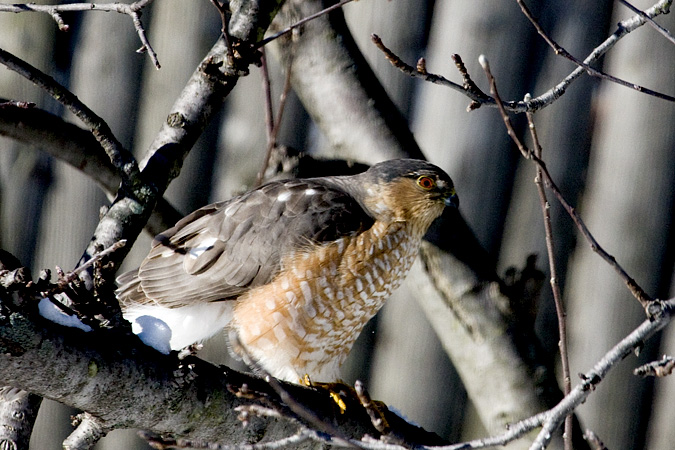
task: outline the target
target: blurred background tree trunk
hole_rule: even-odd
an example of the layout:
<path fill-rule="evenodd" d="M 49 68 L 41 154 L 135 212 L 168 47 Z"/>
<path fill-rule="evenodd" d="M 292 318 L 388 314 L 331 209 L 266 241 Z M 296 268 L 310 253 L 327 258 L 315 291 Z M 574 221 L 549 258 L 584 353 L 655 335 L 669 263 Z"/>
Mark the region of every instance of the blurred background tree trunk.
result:
<path fill-rule="evenodd" d="M 672 225 L 675 176 L 675 105 L 610 83 L 603 83 L 596 99 L 597 118 L 593 134 L 587 180 L 580 210 L 598 241 L 635 279 L 651 296 L 668 298 L 672 272 Z M 569 314 L 572 373 L 584 372 L 607 350 L 644 319 L 644 313 L 615 273 L 592 252 L 586 242 L 580 240 L 569 262 L 570 274 L 566 285 Z M 652 409 L 653 380 L 635 377 L 631 371 L 640 364 L 660 357 L 658 340 L 650 340 L 641 352 L 640 358 L 629 358 L 613 371 L 579 411 L 585 426 L 594 430 L 611 449 L 657 448 L 644 440 Z M 604 68 L 606 72 L 662 92 L 675 93 L 674 61 L 675 47 L 664 43 L 654 29 L 644 28 L 608 54 Z M 615 23 L 630 15 L 624 8 L 619 8 L 611 20 Z M 674 16 L 659 21 L 669 30 L 675 25 Z M 644 0 L 635 6 L 645 8 L 649 6 Z"/>

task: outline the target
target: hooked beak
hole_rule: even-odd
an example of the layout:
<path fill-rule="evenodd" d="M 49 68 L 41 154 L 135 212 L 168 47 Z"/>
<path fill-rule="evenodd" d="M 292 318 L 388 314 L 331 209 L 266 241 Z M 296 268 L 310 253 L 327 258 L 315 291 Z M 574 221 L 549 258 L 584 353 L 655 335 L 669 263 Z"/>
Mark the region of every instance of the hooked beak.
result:
<path fill-rule="evenodd" d="M 459 198 L 456 193 L 454 189 L 452 189 L 449 196 L 445 198 L 444 202 L 446 206 L 452 206 L 456 208 L 460 207 L 459 206 Z"/>

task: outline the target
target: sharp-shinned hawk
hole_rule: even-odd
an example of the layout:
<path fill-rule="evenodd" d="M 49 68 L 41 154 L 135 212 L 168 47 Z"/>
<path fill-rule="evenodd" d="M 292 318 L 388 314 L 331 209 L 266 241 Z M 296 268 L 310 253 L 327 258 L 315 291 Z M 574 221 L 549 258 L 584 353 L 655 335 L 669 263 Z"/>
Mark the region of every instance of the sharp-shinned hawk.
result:
<path fill-rule="evenodd" d="M 170 349 L 179 350 L 228 328 L 232 349 L 246 360 L 248 356 L 273 376 L 296 383 L 306 374 L 314 381 L 331 382 L 339 378 L 339 369 L 364 326 L 404 278 L 416 258 L 423 235 L 447 205 L 459 205 L 452 181 L 441 168 L 420 160 L 392 160 L 377 164 L 362 174 L 272 182 L 230 200 L 209 205 L 194 212 L 154 239 L 150 252 L 138 269 L 119 276 L 117 293 L 126 318 L 132 322 L 150 317 L 159 319 L 170 328 Z"/>

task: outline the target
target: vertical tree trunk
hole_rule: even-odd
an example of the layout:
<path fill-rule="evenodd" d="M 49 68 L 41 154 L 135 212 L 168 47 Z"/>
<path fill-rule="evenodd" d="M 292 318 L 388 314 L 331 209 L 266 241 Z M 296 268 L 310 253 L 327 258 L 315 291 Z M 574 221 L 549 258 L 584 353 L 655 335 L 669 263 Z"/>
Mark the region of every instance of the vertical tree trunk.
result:
<path fill-rule="evenodd" d="M 516 155 L 497 111 L 491 108 L 482 108 L 467 114 L 466 107 L 469 102 L 454 91 L 429 83 L 421 84 L 414 112 L 414 132 L 428 158 L 445 168 L 455 181 L 461 201 L 460 209 L 483 245 L 495 257 L 499 246 L 504 217 L 508 206 Z M 461 82 L 461 78 L 450 57 L 456 53 L 461 56 L 475 82 L 480 86 L 487 86 L 483 72 L 477 62 L 478 56 L 483 53 L 489 58 L 502 94 L 506 98 L 521 98 L 525 91 L 523 81 L 526 73 L 536 70 L 529 62 L 526 50 L 535 36 L 515 3 L 504 2 L 492 4 L 490 8 L 476 8 L 472 1 L 436 2 L 430 33 L 430 43 L 425 56 L 428 71 L 442 74 L 450 79 Z M 446 412 L 454 407 L 458 394 L 451 394 L 441 411 Z M 498 432 L 501 428 L 497 423 L 483 423 L 490 433 Z M 424 364 L 429 368 L 435 368 L 441 360 L 440 355 Z M 396 328 L 403 330 L 407 329 L 402 322 Z"/>
<path fill-rule="evenodd" d="M 70 71 L 70 89 L 106 121 L 120 141 L 128 148 L 132 141 L 137 105 L 137 93 L 140 87 L 141 55 L 134 58 L 135 51 L 140 45 L 134 32 L 120 32 L 120 28 L 130 27 L 129 20 L 126 16 L 97 13 L 82 15 L 82 21 L 71 25 L 79 28 Z M 65 164 L 54 164 L 54 183 L 47 196 L 40 224 L 40 233 L 36 255 L 37 266 L 53 269 L 55 265 L 61 265 L 66 271 L 77 262 L 86 246 L 99 219 L 100 208 L 108 203 L 105 196 L 94 182 Z M 62 440 L 72 431 L 70 416 L 77 412 L 53 402 L 44 402 L 32 441 L 33 448 L 60 450 Z M 66 114 L 66 120 L 79 124 L 78 120 L 71 114 Z M 37 15 L 25 14 L 25 18 L 36 19 Z M 110 43 L 111 36 L 115 36 L 114 46 Z M 139 440 L 133 435 L 134 442 Z"/>
<path fill-rule="evenodd" d="M 672 219 L 673 191 L 675 180 L 675 105 L 611 83 L 603 83 L 597 101 L 598 120 L 594 135 L 586 190 L 580 212 L 600 244 L 605 247 L 648 293 L 655 296 L 665 295 L 671 274 L 668 267 L 664 268 L 667 248 L 664 244 L 673 238 L 668 225 Z M 643 311 L 614 272 L 580 240 L 573 258 L 567 285 L 573 373 L 585 371 L 609 348 L 645 317 Z M 651 381 L 639 379 L 632 374 L 632 369 L 646 358 L 656 356 L 657 341 L 651 340 L 642 352 L 640 360 L 630 357 L 614 370 L 579 411 L 585 425 L 598 433 L 608 447 L 617 450 L 643 447 L 651 393 Z M 608 56 L 604 67 L 607 72 L 631 81 L 672 95 L 675 90 L 673 71 L 675 47 L 668 45 L 653 29 L 645 28 L 636 32 L 614 49 Z M 617 7 L 614 22 L 629 15 L 623 7 Z M 667 28 L 672 29 L 675 22 L 671 15 L 659 21 Z M 648 2 L 640 2 L 636 7 L 648 7 Z"/>
<path fill-rule="evenodd" d="M 534 118 L 547 167 L 568 201 L 575 205 L 583 190 L 594 122 L 593 97 L 601 82 L 596 78 L 582 75 L 554 106 L 535 113 Z M 558 354 L 558 325 L 549 280 L 547 255 L 541 205 L 534 183 L 535 167 L 530 161 L 519 158 L 511 205 L 506 217 L 505 228 L 499 263 L 501 274 L 510 266 L 521 266 L 530 254 L 538 255 L 538 267 L 546 272 L 546 282 L 538 303 L 537 330 L 543 344 L 551 353 Z M 582 0 L 562 3 L 554 1 L 548 2 L 542 8 L 538 21 L 548 34 L 572 54 L 582 59 L 606 38 L 611 15 L 612 1 L 588 2 Z M 554 53 L 541 37 L 537 39 L 538 56 L 544 63 L 541 72 L 528 74 L 533 98 L 553 88 L 576 67 L 566 59 Z M 575 231 L 567 214 L 550 192 L 547 192 L 554 235 L 558 284 L 564 286 L 568 258 L 575 241 Z M 527 130 L 523 130 L 523 139 L 531 149 L 532 144 Z"/>
<path fill-rule="evenodd" d="M 358 360 L 351 371 L 354 377 L 370 376 L 371 394 L 398 409 L 405 415 L 428 429 L 433 430 L 452 440 L 460 439 L 465 394 L 457 375 L 421 308 L 413 301 L 414 293 L 407 282 L 387 302 L 370 330 L 365 331 L 359 343 L 376 346 L 359 359 L 356 354 L 351 356 L 350 361 Z M 412 111 L 415 80 L 395 69 L 371 41 L 370 37 L 374 32 L 405 61 L 415 61 L 423 55 L 427 42 L 428 26 L 434 2 L 400 1 L 394 6 L 385 1 L 376 1 L 345 8 L 345 14 L 356 42 L 398 109 L 408 118 Z M 370 369 L 364 374 L 358 374 L 358 370 Z"/>

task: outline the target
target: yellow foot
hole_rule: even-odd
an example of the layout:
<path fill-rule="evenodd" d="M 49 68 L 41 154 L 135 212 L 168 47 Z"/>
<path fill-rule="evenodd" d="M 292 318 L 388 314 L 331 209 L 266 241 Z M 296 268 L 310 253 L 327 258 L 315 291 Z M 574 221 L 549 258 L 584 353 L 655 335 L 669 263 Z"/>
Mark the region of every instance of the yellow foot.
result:
<path fill-rule="evenodd" d="M 330 397 L 337 405 L 340 409 L 340 413 L 342 414 L 346 411 L 347 407 L 344 401 L 340 396 L 339 391 L 344 391 L 345 389 L 356 396 L 354 390 L 349 386 L 343 383 L 338 382 L 332 383 L 316 383 L 312 382 L 308 374 L 305 374 L 303 378 L 300 380 L 300 384 L 310 387 L 319 387 L 324 389 L 328 391 Z"/>

